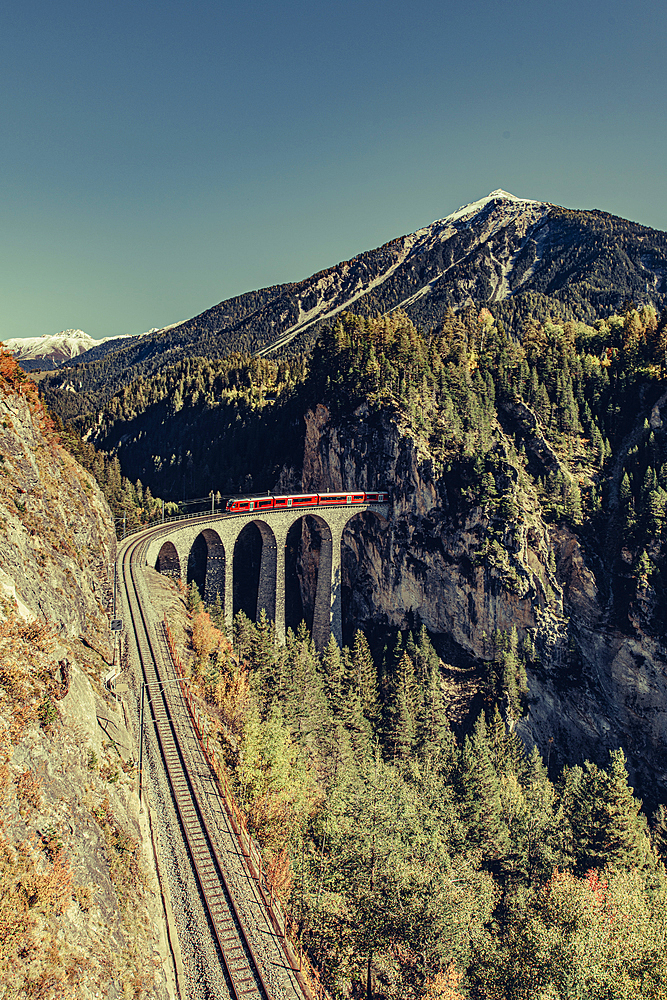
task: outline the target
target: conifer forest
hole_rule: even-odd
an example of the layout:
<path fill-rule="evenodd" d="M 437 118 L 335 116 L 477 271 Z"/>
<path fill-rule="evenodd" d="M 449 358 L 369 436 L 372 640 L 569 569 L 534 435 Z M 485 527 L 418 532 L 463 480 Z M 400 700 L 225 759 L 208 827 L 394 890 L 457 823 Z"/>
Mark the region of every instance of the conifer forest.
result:
<path fill-rule="evenodd" d="M 667 812 L 660 806 L 650 827 L 629 783 L 622 749 L 612 753 L 604 768 L 586 761 L 551 778 L 537 748 L 529 751 L 504 722 L 497 703 L 480 712 L 469 735 L 455 739 L 444 709 L 440 685 L 440 661 L 425 631 L 395 635 L 376 666 L 364 635 L 358 631 L 351 648 L 340 650 L 334 641 L 318 656 L 304 626 L 281 647 L 274 645 L 271 624 L 263 617 L 254 625 L 240 611 L 228 640 L 219 628 L 220 607 L 205 611 L 193 584 L 187 597 L 193 614 L 192 681 L 206 702 L 252 833 L 262 848 L 274 890 L 285 901 L 310 960 L 332 996 L 442 998 L 663 997 L 667 986 L 665 958 Z M 515 634 L 497 637 L 497 669 L 505 674 L 525 676 Z"/>
<path fill-rule="evenodd" d="M 635 796 L 624 750 L 560 766 L 520 740 L 515 723 L 530 711 L 530 672 L 540 672 L 542 654 L 529 630 L 510 628 L 489 636 L 475 712 L 463 725 L 448 718 L 442 684 L 443 650 L 423 625 L 371 635 L 352 629 L 349 646 L 316 652 L 305 623 L 288 631 L 286 646 L 276 645 L 270 621 L 251 622 L 241 610 L 225 633 L 220 602 L 205 608 L 195 584 L 181 584 L 192 618 L 190 677 L 208 710 L 239 801 L 262 850 L 273 887 L 290 913 L 309 959 L 332 997 L 430 1000 L 667 999 L 667 807 Z M 429 460 L 435 482 L 446 483 L 451 518 L 463 520 L 476 507 L 485 525 L 475 557 L 506 590 L 520 594 L 525 584 L 514 558 L 520 534 L 536 519 L 571 529 L 607 588 L 606 608 L 615 627 L 667 641 L 667 438 L 659 410 L 667 398 L 667 313 L 627 303 L 623 310 L 583 322 L 504 312 L 502 307 L 450 311 L 436 328 L 421 331 L 400 310 L 380 317 L 343 313 L 323 329 L 308 356 L 190 358 L 136 380 L 105 400 L 47 385 L 44 398 L 59 421 L 61 437 L 102 486 L 114 513 L 132 530 L 191 498 L 274 490 L 283 469 L 297 469 L 303 451 L 304 413 L 323 403 L 336 420 L 351 422 L 358 406 L 391 417 Z M 571 636 L 564 684 L 577 680 L 576 636 Z"/>

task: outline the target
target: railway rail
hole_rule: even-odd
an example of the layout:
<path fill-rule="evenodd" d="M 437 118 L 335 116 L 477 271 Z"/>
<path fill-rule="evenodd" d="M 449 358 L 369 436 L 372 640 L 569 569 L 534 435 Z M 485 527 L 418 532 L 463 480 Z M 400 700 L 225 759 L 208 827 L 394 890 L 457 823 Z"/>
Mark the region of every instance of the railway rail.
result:
<path fill-rule="evenodd" d="M 278 990 L 259 956 L 248 923 L 253 924 L 255 940 L 262 921 L 276 951 L 280 951 L 269 916 L 265 913 L 250 872 L 246 870 L 239 877 L 238 866 L 244 864 L 229 818 L 216 797 L 210 769 L 186 708 L 182 682 L 175 674 L 164 631 L 150 619 L 142 568 L 151 531 L 142 533 L 127 542 L 121 553 L 122 580 L 128 616 L 127 629 L 132 635 L 143 677 L 142 688 L 157 737 L 179 824 L 219 956 L 227 987 L 233 1000 L 274 1000 L 285 997 L 295 1000 L 309 1000 L 299 976 L 286 968 L 283 955 L 283 975 Z M 238 884 L 243 886 L 245 899 L 239 900 Z M 274 958 L 272 973 L 282 963 Z"/>

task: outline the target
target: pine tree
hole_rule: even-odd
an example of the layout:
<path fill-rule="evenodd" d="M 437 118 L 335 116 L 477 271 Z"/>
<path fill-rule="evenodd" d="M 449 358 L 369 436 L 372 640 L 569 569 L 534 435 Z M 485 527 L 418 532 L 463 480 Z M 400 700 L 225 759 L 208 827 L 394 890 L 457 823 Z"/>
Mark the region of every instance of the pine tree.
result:
<path fill-rule="evenodd" d="M 440 665 L 436 654 L 435 661 L 429 658 L 426 663 L 427 675 L 419 705 L 416 711 L 415 732 L 415 747 L 423 759 L 435 758 L 441 766 L 447 766 L 447 762 L 453 763 L 454 738 L 447 716 L 442 695 Z"/>
<path fill-rule="evenodd" d="M 345 686 L 345 674 L 340 650 L 334 636 L 332 634 L 321 656 L 322 669 L 325 681 L 325 686 L 332 712 L 338 714 L 343 706 Z"/>
<path fill-rule="evenodd" d="M 498 496 L 495 479 L 491 472 L 484 472 L 481 478 L 479 497 L 480 503 L 484 504 L 496 501 Z"/>
<path fill-rule="evenodd" d="M 192 580 L 188 589 L 187 606 L 188 611 L 193 615 L 197 614 L 203 605 L 202 599 L 196 582 Z"/>
<path fill-rule="evenodd" d="M 390 728 L 388 734 L 389 749 L 393 759 L 407 761 L 411 755 L 415 739 L 415 688 L 414 665 L 408 653 L 404 652 L 398 665 L 393 685 L 393 695 L 391 709 Z"/>
<path fill-rule="evenodd" d="M 389 734 L 392 729 L 394 685 L 399 663 L 404 651 L 402 634 L 399 630 L 392 651 L 385 647 L 378 679 L 379 685 L 381 708 L 381 729 L 385 746 L 389 746 Z"/>
<path fill-rule="evenodd" d="M 634 798 L 632 789 L 628 784 L 628 775 L 625 756 L 621 748 L 611 752 L 611 762 L 606 775 L 606 815 L 607 863 L 624 865 L 645 863 L 648 845 L 646 820 L 641 812 L 641 801 Z"/>
<path fill-rule="evenodd" d="M 658 485 L 656 472 L 649 463 L 646 469 L 642 486 L 642 499 L 646 498 L 651 491 L 656 491 Z"/>
<path fill-rule="evenodd" d="M 256 686 L 261 695 L 263 704 L 268 705 L 278 693 L 279 687 L 279 678 L 276 668 L 277 661 L 274 624 L 268 618 L 264 608 L 262 608 L 254 629 L 251 651 L 251 658 Z"/>
<path fill-rule="evenodd" d="M 234 617 L 233 624 L 233 645 L 239 659 L 247 659 L 251 656 L 253 648 L 255 632 L 255 626 L 243 611 L 239 611 Z"/>
<path fill-rule="evenodd" d="M 578 525 L 582 523 L 583 519 L 581 498 L 581 494 L 578 482 L 574 477 L 569 477 L 565 482 L 565 513 L 572 524 Z"/>
<path fill-rule="evenodd" d="M 225 624 L 224 607 L 219 590 L 217 591 L 215 600 L 210 609 L 211 618 L 216 627 L 225 634 Z"/>
<path fill-rule="evenodd" d="M 663 863 L 667 863 L 667 808 L 664 804 L 660 804 L 654 812 L 651 821 L 651 841 L 654 847 L 663 860 Z"/>
<path fill-rule="evenodd" d="M 515 625 L 509 633 L 497 632 L 494 638 L 495 654 L 499 661 L 500 669 L 500 688 L 506 707 L 506 714 L 509 720 L 513 720 L 522 714 L 522 708 L 521 699 L 528 693 L 527 677 L 524 665 L 518 651 L 518 634 Z M 492 686 L 489 693 L 491 700 L 495 699 L 496 693 Z"/>
<path fill-rule="evenodd" d="M 646 506 L 646 517 L 647 529 L 650 535 L 654 537 L 659 536 L 662 532 L 665 514 L 665 507 L 667 500 L 667 494 L 659 487 L 649 493 Z"/>
<path fill-rule="evenodd" d="M 278 686 L 285 715 L 297 740 L 307 745 L 312 752 L 326 744 L 326 731 L 331 722 L 331 714 L 326 697 L 319 659 L 310 635 L 301 632 L 295 637 L 291 635 L 279 655 L 283 658 L 277 672 L 280 678 Z"/>
<path fill-rule="evenodd" d="M 517 843 L 521 851 L 521 863 L 524 876 L 528 884 L 532 884 L 536 878 L 544 879 L 552 873 L 555 867 L 563 862 L 558 842 L 558 828 L 562 820 L 562 813 L 557 811 L 555 790 L 548 777 L 547 770 L 536 746 L 534 746 L 524 763 L 522 783 L 524 790 L 525 813 L 517 833 Z"/>
<path fill-rule="evenodd" d="M 627 470 L 625 470 L 623 475 L 620 488 L 620 492 L 619 494 L 621 503 L 626 507 L 633 499 L 633 495 L 631 483 Z"/>
<path fill-rule="evenodd" d="M 378 693 L 377 672 L 367 640 L 361 630 L 357 630 L 351 651 L 353 676 L 352 681 L 356 686 L 362 710 L 365 716 L 373 723 L 379 718 L 380 710 Z"/>
<path fill-rule="evenodd" d="M 648 839 L 645 819 L 640 816 L 641 803 L 632 796 L 632 789 L 628 785 L 624 754 L 620 749 L 611 753 L 611 763 L 607 772 L 587 760 L 582 768 L 566 768 L 561 779 L 561 797 L 569 827 L 571 850 L 579 872 L 609 864 L 626 867 L 646 863 L 648 858 Z"/>
<path fill-rule="evenodd" d="M 503 755 L 502 750 L 506 732 L 506 727 L 496 702 L 491 719 L 487 727 L 487 737 L 493 760 L 497 771 L 502 770 L 502 761 Z"/>
<path fill-rule="evenodd" d="M 481 712 L 474 726 L 472 738 L 466 737 L 459 755 L 455 781 L 460 816 L 466 832 L 466 838 L 473 846 L 481 848 L 486 857 L 496 858 L 504 854 L 507 843 L 507 832 L 502 814 L 499 780 L 492 761 L 484 717 Z"/>
<path fill-rule="evenodd" d="M 551 402 L 544 383 L 541 383 L 538 390 L 534 404 L 534 408 L 536 413 L 544 427 L 548 428 L 551 420 Z"/>

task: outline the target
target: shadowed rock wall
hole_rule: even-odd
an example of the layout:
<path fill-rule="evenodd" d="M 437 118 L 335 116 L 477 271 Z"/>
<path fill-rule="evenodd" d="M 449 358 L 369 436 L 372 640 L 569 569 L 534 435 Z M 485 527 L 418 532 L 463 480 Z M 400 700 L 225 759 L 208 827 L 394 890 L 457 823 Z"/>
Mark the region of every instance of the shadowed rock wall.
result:
<path fill-rule="evenodd" d="M 437 466 L 425 443 L 405 432 L 391 412 L 371 413 L 364 404 L 351 415 L 333 418 L 322 404 L 307 413 L 301 488 L 322 490 L 390 488 L 393 514 L 387 527 L 366 516 L 354 517 L 344 529 L 342 545 L 342 581 L 345 620 L 368 631 L 426 626 L 444 657 L 467 671 L 465 688 L 448 687 L 452 715 L 461 718 L 480 690 L 495 631 L 517 628 L 520 640 L 529 631 L 539 651 L 539 661 L 529 671 L 529 713 L 516 724 L 526 743 L 535 742 L 552 764 L 576 763 L 588 758 L 607 764 L 608 750 L 622 746 L 629 758 L 630 773 L 640 793 L 652 802 L 667 799 L 667 655 L 664 647 L 639 630 L 622 630 L 606 619 L 607 584 L 598 580 L 579 539 L 570 530 L 544 523 L 538 505 L 524 507 L 516 523 L 503 530 L 501 549 L 489 545 L 490 527 L 484 506 L 471 505 L 447 470 Z M 476 664 L 478 684 L 468 682 Z M 296 476 L 292 468 L 283 472 L 286 480 Z"/>

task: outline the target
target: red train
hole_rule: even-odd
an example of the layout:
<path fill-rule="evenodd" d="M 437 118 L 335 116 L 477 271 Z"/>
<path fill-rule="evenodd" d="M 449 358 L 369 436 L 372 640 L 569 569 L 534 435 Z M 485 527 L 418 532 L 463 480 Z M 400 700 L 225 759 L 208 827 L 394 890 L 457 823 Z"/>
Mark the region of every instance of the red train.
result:
<path fill-rule="evenodd" d="M 278 510 L 309 507 L 350 505 L 372 503 L 381 503 L 389 501 L 389 493 L 385 491 L 372 491 L 370 492 L 343 492 L 337 493 L 293 495 L 287 496 L 265 496 L 243 499 L 231 499 L 227 502 L 226 509 L 228 513 L 237 513 L 255 511 Z"/>

